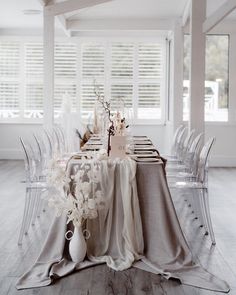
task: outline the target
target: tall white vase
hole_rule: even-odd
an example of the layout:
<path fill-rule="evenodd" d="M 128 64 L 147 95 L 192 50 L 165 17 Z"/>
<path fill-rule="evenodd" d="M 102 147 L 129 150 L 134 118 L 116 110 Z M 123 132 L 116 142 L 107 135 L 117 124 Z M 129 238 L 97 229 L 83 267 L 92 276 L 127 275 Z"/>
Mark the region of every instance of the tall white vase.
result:
<path fill-rule="evenodd" d="M 83 233 L 81 227 L 75 227 L 74 229 L 74 233 L 72 239 L 70 240 L 69 247 L 69 251 L 72 261 L 76 263 L 79 263 L 83 261 L 85 257 L 87 249 L 87 247 Z"/>

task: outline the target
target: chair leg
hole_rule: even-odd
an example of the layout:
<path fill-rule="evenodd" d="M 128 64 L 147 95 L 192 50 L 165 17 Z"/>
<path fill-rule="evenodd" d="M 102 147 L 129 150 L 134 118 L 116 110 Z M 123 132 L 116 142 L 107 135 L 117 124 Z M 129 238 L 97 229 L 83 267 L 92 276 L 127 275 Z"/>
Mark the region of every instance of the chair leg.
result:
<path fill-rule="evenodd" d="M 29 230 L 32 220 L 33 213 L 35 209 L 36 194 L 36 190 L 34 189 L 32 190 L 30 190 L 30 196 L 29 207 L 28 218 L 25 230 L 25 234 L 27 234 Z"/>
<path fill-rule="evenodd" d="M 38 213 L 38 209 L 40 205 L 40 195 L 38 191 L 39 190 L 36 190 L 35 197 L 35 204 L 33 212 L 32 221 L 31 225 L 32 224 L 34 227 L 36 219 Z"/>
<path fill-rule="evenodd" d="M 37 210 L 37 217 L 39 218 L 41 213 L 43 212 L 47 212 L 46 211 L 44 207 L 44 199 L 42 197 L 43 194 L 47 192 L 47 189 L 44 189 L 40 191 L 39 196 L 39 202 Z"/>
<path fill-rule="evenodd" d="M 203 213 L 202 210 L 201 201 L 199 195 L 201 192 L 198 190 L 194 190 L 195 207 L 196 207 L 197 218 L 199 221 L 200 227 L 204 227 L 205 222 L 204 219 Z"/>
<path fill-rule="evenodd" d="M 204 203 L 204 195 L 203 190 L 199 190 L 199 205 L 201 213 L 202 218 L 202 222 L 205 229 L 205 234 L 208 235 L 209 231 L 207 224 L 207 220 L 205 208 Z"/>
<path fill-rule="evenodd" d="M 18 245 L 21 245 L 22 244 L 23 236 L 26 230 L 27 221 L 29 212 L 30 202 L 30 192 L 28 188 L 26 188 L 26 192 L 25 201 L 23 217 L 21 226 L 19 235 L 18 240 Z"/>
<path fill-rule="evenodd" d="M 209 199 L 208 192 L 206 188 L 204 191 L 203 189 L 203 201 L 206 217 L 207 221 L 207 225 L 210 235 L 213 246 L 214 245 L 216 244 L 213 228 L 210 214 Z"/>

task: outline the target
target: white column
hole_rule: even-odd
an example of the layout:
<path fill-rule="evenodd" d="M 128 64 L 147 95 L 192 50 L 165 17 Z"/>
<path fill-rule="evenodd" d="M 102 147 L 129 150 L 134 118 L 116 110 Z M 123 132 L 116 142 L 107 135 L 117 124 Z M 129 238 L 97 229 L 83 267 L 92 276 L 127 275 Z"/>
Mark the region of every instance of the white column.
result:
<path fill-rule="evenodd" d="M 206 0 L 192 0 L 191 6 L 190 17 L 191 48 L 190 69 L 190 107 L 189 130 L 194 129 L 198 132 L 204 132 L 204 109 L 205 75 L 205 35 L 202 31 L 202 26 L 205 20 L 206 16 Z"/>
<path fill-rule="evenodd" d="M 228 118 L 229 122 L 234 123 L 235 125 L 236 121 L 236 94 L 235 96 L 236 90 L 236 84 L 233 77 L 236 77 L 236 33 L 232 33 L 231 35 L 230 33 L 229 52 L 229 98 L 229 116 Z"/>
<path fill-rule="evenodd" d="M 44 59 L 44 92 L 43 90 L 44 98 L 44 126 L 50 129 L 52 128 L 54 119 L 53 109 L 54 95 L 54 15 L 47 15 L 47 11 L 44 7 L 44 30 L 43 43 L 44 55 L 43 53 Z"/>
<path fill-rule="evenodd" d="M 172 92 L 173 100 L 172 120 L 173 124 L 173 131 L 175 131 L 178 126 L 183 123 L 183 30 L 181 20 L 180 20 L 175 23 L 174 31 L 173 44 L 173 70 L 171 79 L 173 84 L 173 94 Z"/>

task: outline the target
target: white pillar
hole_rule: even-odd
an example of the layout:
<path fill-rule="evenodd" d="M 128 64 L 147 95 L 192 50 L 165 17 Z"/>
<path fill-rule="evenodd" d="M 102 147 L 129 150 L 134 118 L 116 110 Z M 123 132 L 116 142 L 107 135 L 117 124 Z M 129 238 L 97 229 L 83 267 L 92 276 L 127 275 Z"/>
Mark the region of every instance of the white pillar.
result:
<path fill-rule="evenodd" d="M 192 0 L 191 6 L 190 17 L 191 48 L 190 69 L 190 107 L 189 130 L 194 129 L 198 132 L 204 132 L 204 107 L 205 85 L 205 35 L 202 31 L 202 25 L 205 20 L 206 16 L 206 0 Z"/>
<path fill-rule="evenodd" d="M 44 61 L 44 92 L 43 90 L 44 98 L 44 126 L 50 129 L 52 128 L 54 119 L 53 107 L 54 97 L 54 29 L 54 15 L 47 15 L 47 8 L 44 8 L 44 28 L 43 43 L 44 55 L 43 53 Z"/>
<path fill-rule="evenodd" d="M 173 44 L 173 52 L 172 56 L 173 58 L 173 62 L 172 75 L 171 80 L 173 84 L 172 101 L 173 101 L 172 106 L 173 106 L 172 113 L 173 131 L 175 131 L 178 126 L 182 124 L 183 120 L 183 41 L 183 34 L 182 21 L 181 19 L 177 21 L 176 21 L 174 29 Z"/>
<path fill-rule="evenodd" d="M 234 81 L 232 77 L 236 77 L 236 33 L 232 33 L 230 34 L 229 51 L 229 80 L 231 77 L 231 80 L 229 82 L 229 111 L 228 118 L 229 122 L 234 123 L 236 123 L 236 94 L 235 96 L 236 90 L 236 83 L 234 83 Z"/>

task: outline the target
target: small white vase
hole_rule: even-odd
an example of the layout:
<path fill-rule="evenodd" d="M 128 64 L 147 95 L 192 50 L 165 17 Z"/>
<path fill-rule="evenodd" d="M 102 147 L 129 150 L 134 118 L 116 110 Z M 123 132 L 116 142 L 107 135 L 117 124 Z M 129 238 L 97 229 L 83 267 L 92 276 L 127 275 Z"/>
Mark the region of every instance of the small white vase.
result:
<path fill-rule="evenodd" d="M 85 257 L 87 249 L 87 247 L 83 233 L 81 227 L 75 227 L 74 229 L 74 233 L 71 240 L 70 239 L 69 247 L 69 251 L 72 261 L 76 263 L 79 263 L 83 261 Z"/>

